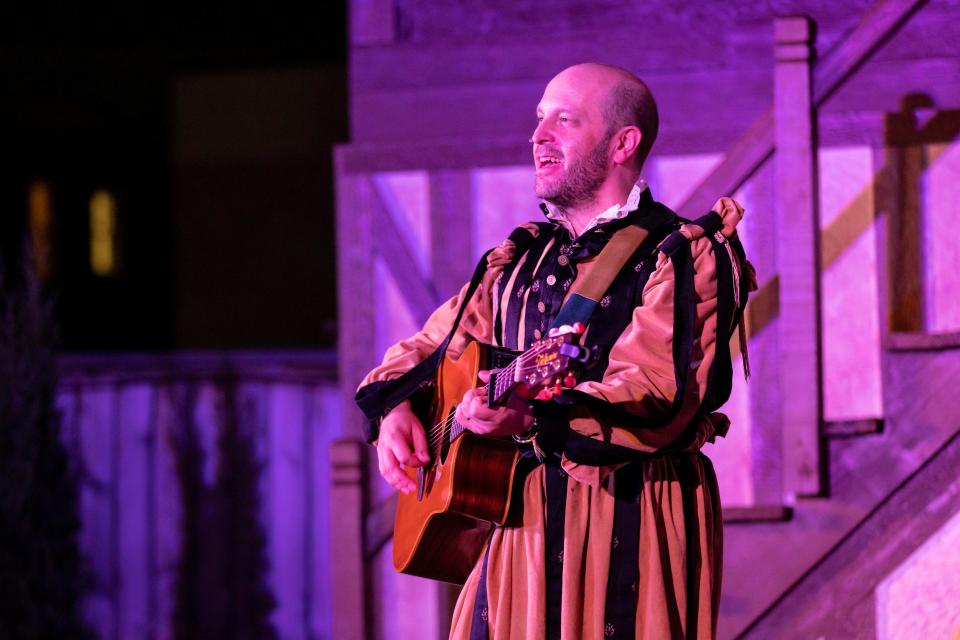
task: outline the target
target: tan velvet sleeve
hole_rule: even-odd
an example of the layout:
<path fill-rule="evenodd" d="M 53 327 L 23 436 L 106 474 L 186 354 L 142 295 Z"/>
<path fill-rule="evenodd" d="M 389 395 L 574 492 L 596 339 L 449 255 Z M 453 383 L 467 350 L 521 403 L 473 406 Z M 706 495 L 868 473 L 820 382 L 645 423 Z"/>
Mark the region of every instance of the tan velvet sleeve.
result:
<path fill-rule="evenodd" d="M 381 364 L 368 373 L 359 386 L 362 387 L 373 382 L 397 378 L 431 354 L 447 335 L 452 325 L 468 285 L 464 285 L 458 294 L 451 298 L 432 313 L 420 331 L 408 338 L 398 342 L 386 350 Z M 491 267 L 486 273 L 476 292 L 468 303 L 459 327 L 446 352 L 452 356 L 459 355 L 469 341 L 474 340 L 490 343 L 492 335 L 492 308 L 491 295 L 493 284 L 503 267 Z"/>
<path fill-rule="evenodd" d="M 657 267 L 644 288 L 644 304 L 634 310 L 632 321 L 612 347 L 603 380 L 582 383 L 575 389 L 610 403 L 641 419 L 650 418 L 651 428 L 628 427 L 598 419 L 585 408 L 575 408 L 571 413 L 570 428 L 583 435 L 614 444 L 652 453 L 672 443 L 686 428 L 697 411 L 706 392 L 707 378 L 714 360 L 717 332 L 717 292 L 716 263 L 711 242 L 704 237 L 691 242 L 694 271 L 695 295 L 695 329 L 692 359 L 685 394 L 679 414 L 667 424 L 653 425 L 668 415 L 677 391 L 673 357 L 673 338 L 675 282 L 673 264 L 664 254 L 659 255 Z M 725 418 L 718 414 L 702 419 L 692 448 L 698 448 L 717 434 L 725 432 Z M 583 466 L 564 459 L 564 468 L 578 480 L 598 484 L 610 469 Z"/>

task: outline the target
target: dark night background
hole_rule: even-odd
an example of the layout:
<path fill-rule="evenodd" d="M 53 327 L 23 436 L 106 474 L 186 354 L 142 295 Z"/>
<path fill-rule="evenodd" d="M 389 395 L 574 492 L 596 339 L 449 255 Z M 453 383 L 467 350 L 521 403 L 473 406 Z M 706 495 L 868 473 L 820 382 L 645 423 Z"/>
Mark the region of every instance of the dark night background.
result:
<path fill-rule="evenodd" d="M 345 12 L 342 3 L 331 3 L 318 16 L 284 15 L 276 8 L 225 24 L 179 24 L 148 34 L 81 17 L 68 29 L 10 33 L 0 45 L 0 75 L 4 89 L 0 134 L 4 147 L 0 192 L 0 244 L 8 272 L 20 267 L 19 255 L 29 226 L 29 190 L 39 183 L 45 185 L 52 208 L 48 288 L 55 295 L 61 347 L 69 351 L 324 347 L 335 344 L 335 283 L 334 270 L 332 145 L 347 138 Z M 96 276 L 90 268 L 90 197 L 103 188 L 115 198 L 117 267 L 113 275 Z"/>

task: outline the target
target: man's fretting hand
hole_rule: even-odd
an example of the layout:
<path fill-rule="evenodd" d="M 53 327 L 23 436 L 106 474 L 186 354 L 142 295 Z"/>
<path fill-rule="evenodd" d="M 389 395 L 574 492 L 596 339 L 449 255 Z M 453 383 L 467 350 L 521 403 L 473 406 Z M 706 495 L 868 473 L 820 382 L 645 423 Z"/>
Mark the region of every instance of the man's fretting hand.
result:
<path fill-rule="evenodd" d="M 515 396 L 511 397 L 505 405 L 492 409 L 488 407 L 487 392 L 486 386 L 472 389 L 466 393 L 457 408 L 456 420 L 467 429 L 479 435 L 494 436 L 508 436 L 520 434 L 530 430 L 533 426 L 534 418 L 527 402 Z M 489 371 L 479 371 L 480 378 L 485 383 L 489 381 Z"/>
<path fill-rule="evenodd" d="M 424 427 L 411 409 L 409 402 L 404 402 L 392 410 L 382 421 L 376 446 L 378 459 L 379 472 L 388 483 L 401 492 L 408 493 L 416 488 L 415 483 L 403 472 L 403 467 L 421 467 L 430 461 Z"/>

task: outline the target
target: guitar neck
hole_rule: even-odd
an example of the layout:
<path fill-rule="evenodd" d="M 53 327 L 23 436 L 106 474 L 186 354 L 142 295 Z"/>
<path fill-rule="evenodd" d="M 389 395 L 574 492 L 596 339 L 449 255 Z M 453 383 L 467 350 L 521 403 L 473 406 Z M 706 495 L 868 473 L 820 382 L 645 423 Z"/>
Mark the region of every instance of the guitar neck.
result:
<path fill-rule="evenodd" d="M 521 355 L 502 368 L 491 373 L 491 381 L 487 384 L 488 400 L 488 405 L 492 408 L 498 406 L 506 401 L 510 393 L 518 384 L 516 377 L 518 363 L 523 356 Z"/>
<path fill-rule="evenodd" d="M 510 392 L 516 387 L 517 383 L 514 379 L 519 358 L 514 358 L 507 366 L 491 372 L 491 381 L 486 384 L 488 404 L 491 408 L 501 405 L 508 397 Z M 451 443 L 467 429 L 454 417 L 450 417 L 448 438 Z"/>

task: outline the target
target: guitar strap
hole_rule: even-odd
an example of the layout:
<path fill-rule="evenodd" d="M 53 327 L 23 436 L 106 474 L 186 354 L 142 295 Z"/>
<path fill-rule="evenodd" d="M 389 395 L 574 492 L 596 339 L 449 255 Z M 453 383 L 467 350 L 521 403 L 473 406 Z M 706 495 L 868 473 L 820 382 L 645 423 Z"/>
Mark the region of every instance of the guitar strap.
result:
<path fill-rule="evenodd" d="M 649 235 L 649 230 L 635 225 L 630 225 L 615 232 L 597 256 L 596 262 L 587 276 L 576 281 L 570 294 L 553 323 L 552 328 L 579 323 L 587 325 L 599 301 L 609 288 L 613 281 L 624 265 Z"/>

